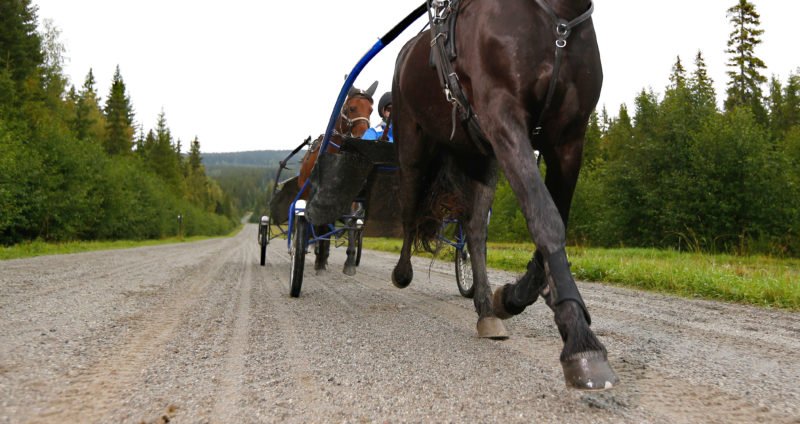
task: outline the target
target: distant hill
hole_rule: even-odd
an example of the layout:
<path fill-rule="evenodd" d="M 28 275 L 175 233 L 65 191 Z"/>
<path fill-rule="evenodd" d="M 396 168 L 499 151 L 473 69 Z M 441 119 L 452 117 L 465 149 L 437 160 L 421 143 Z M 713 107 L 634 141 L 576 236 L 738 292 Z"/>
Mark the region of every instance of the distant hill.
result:
<path fill-rule="evenodd" d="M 271 193 L 280 161 L 284 160 L 292 150 L 264 150 L 260 151 L 232 152 L 228 153 L 201 153 L 203 163 L 207 176 L 217 181 L 225 193 L 230 196 L 237 208 L 244 211 L 254 211 L 254 220 L 266 212 L 268 199 Z M 297 175 L 299 163 L 306 151 L 300 151 L 294 155 L 287 165 L 289 169 L 284 170 L 281 174 L 281 180 Z"/>
<path fill-rule="evenodd" d="M 225 167 L 256 167 L 273 168 L 277 169 L 279 162 L 287 157 L 291 152 L 291 150 L 262 150 L 258 151 L 252 151 L 221 153 L 202 153 L 202 161 L 207 169 Z M 303 156 L 305 152 L 301 151 L 296 154 L 293 158 L 292 163 L 300 160 Z"/>

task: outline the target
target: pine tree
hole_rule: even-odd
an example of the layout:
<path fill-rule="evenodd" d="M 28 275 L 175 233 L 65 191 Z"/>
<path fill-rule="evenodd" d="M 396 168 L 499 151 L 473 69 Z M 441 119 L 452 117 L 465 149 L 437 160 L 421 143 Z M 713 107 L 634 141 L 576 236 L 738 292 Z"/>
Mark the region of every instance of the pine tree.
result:
<path fill-rule="evenodd" d="M 725 108 L 728 112 L 739 106 L 749 106 L 759 122 L 765 123 L 766 113 L 762 101 L 762 91 L 761 86 L 768 80 L 758 72 L 766 67 L 764 63 L 760 58 L 755 56 L 755 47 L 761 43 L 760 37 L 764 32 L 760 27 L 760 16 L 756 11 L 754 5 L 746 0 L 739 0 L 737 4 L 726 11 L 734 28 L 727 43 L 728 48 L 725 52 L 731 55 L 727 66 L 732 69 L 726 73 L 730 78 L 727 90 L 727 98 L 725 102 Z"/>
<path fill-rule="evenodd" d="M 118 66 L 117 66 L 113 77 L 111 90 L 104 109 L 106 120 L 106 130 L 105 147 L 107 152 L 112 155 L 126 154 L 131 152 L 133 143 L 133 119 L 134 115 L 130 100 L 126 93 L 125 85 Z"/>

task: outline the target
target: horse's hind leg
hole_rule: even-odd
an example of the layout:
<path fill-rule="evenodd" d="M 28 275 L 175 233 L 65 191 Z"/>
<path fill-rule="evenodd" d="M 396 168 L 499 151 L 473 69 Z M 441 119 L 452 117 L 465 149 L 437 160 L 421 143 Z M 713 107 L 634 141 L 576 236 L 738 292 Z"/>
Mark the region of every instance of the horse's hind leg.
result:
<path fill-rule="evenodd" d="M 416 124 L 410 121 L 398 122 L 396 126 L 396 138 L 403 141 L 398 141 L 398 157 L 400 165 L 400 179 L 399 188 L 402 219 L 404 237 L 399 259 L 392 273 L 392 283 L 399 288 L 405 288 L 410 284 L 413 278 L 413 269 L 410 261 L 411 253 L 417 234 L 417 219 L 423 179 L 430 159 L 426 159 L 426 155 L 430 157 L 431 153 L 425 151 L 423 137 L 416 128 Z"/>

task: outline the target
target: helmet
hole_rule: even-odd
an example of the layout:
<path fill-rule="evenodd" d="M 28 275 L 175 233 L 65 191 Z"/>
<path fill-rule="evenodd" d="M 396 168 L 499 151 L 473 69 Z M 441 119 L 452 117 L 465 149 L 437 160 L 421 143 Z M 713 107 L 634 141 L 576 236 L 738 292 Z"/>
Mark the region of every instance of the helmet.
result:
<path fill-rule="evenodd" d="M 383 110 L 385 107 L 392 104 L 392 97 L 391 92 L 385 92 L 381 97 L 379 101 L 378 107 L 378 111 L 381 116 L 382 116 Z"/>

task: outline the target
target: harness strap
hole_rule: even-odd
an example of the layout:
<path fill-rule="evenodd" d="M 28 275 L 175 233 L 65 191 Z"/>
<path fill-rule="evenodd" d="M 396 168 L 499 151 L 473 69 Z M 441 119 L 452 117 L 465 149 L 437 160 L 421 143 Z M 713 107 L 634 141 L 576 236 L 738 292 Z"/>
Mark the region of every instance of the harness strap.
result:
<path fill-rule="evenodd" d="M 452 64 L 455 54 L 453 32 L 459 4 L 459 0 L 427 0 L 429 20 L 431 27 L 431 50 L 432 60 L 437 70 L 437 75 L 447 101 L 452 104 L 452 128 L 450 139 L 454 137 L 458 118 L 459 118 L 473 143 L 484 156 L 488 154 L 486 147 L 489 143 L 488 139 L 483 132 L 477 120 L 477 116 L 474 112 L 462 88 Z"/>
<path fill-rule="evenodd" d="M 541 133 L 544 115 L 549 108 L 553 98 L 559 73 L 564 49 L 567 44 L 567 39 L 571 33 L 571 30 L 590 18 L 594 9 L 593 1 L 585 12 L 574 19 L 570 21 L 560 18 L 552 7 L 544 0 L 536 0 L 537 4 L 548 14 L 555 23 L 556 44 L 554 65 L 548 90 L 544 106 L 541 111 L 538 119 L 532 133 L 533 137 Z"/>

